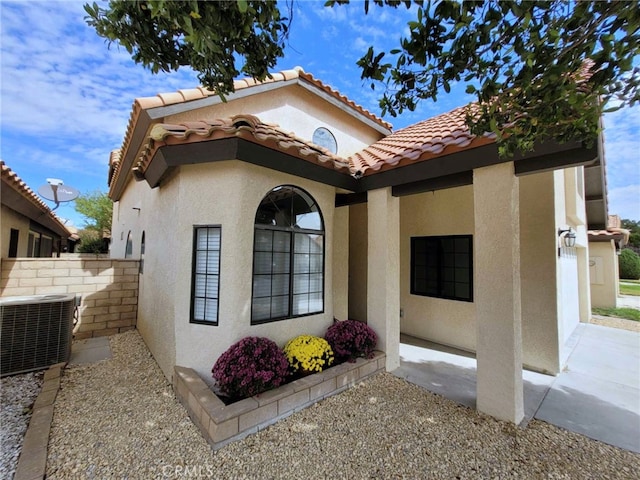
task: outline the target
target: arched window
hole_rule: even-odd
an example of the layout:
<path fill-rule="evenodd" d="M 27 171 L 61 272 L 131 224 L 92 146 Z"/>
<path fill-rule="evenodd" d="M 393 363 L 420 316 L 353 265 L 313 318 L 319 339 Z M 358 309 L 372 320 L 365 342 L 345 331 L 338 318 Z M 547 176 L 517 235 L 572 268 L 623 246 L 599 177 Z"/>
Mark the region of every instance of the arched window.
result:
<path fill-rule="evenodd" d="M 262 323 L 324 312 L 324 227 L 321 213 L 315 201 L 308 193 L 296 187 L 286 185 L 277 187 L 264 197 L 258 208 L 255 219 L 254 253 L 253 260 L 252 324 Z"/>
<path fill-rule="evenodd" d="M 133 242 L 132 235 L 131 231 L 129 231 L 127 236 L 125 254 L 125 258 L 132 258 L 133 250 Z"/>
<path fill-rule="evenodd" d="M 141 239 L 140 256 L 139 273 L 142 274 L 144 273 L 144 264 L 145 244 L 145 231 L 143 231 L 142 234 Z"/>

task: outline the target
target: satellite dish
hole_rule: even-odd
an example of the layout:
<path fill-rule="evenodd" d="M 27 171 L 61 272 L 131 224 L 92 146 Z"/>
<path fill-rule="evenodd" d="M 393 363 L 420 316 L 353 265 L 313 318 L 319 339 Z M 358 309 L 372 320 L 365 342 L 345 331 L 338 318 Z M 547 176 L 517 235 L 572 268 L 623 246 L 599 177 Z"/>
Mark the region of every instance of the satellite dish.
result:
<path fill-rule="evenodd" d="M 38 194 L 48 200 L 55 202 L 56 206 L 51 210 L 55 210 L 62 202 L 68 202 L 76 199 L 79 195 L 79 191 L 72 187 L 64 185 L 62 180 L 51 178 L 47 178 L 48 183 L 38 188 Z"/>

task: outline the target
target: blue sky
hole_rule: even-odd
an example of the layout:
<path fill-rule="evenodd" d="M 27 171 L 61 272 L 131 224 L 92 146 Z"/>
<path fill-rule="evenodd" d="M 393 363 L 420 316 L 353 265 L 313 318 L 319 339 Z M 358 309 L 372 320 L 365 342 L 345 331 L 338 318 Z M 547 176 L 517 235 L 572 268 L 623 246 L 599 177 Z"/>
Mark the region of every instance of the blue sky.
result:
<path fill-rule="evenodd" d="M 96 190 L 107 191 L 107 168 L 110 151 L 121 146 L 134 98 L 198 86 L 196 75 L 187 68 L 171 74 L 153 75 L 133 62 L 126 51 L 112 44 L 111 49 L 84 21 L 83 1 L 0 1 L 1 94 L 0 156 L 34 191 L 49 178 L 58 178 L 84 193 Z M 411 15 L 403 8 L 397 10 L 372 8 L 368 16 L 364 17 L 362 4 L 326 9 L 322 1 L 296 1 L 291 34 L 285 58 L 280 61 L 276 71 L 299 66 L 374 113 L 379 114 L 377 99 L 380 94 L 362 82 L 356 62 L 371 44 L 380 48 L 394 48 Z M 640 220 L 640 106 L 605 115 L 605 144 L 608 169 L 609 211 L 625 217 Z M 442 95 L 436 103 L 424 101 L 417 110 L 397 118 L 387 117 L 396 129 L 467 103 L 471 99 L 460 85 L 448 95 Z M 56 214 L 80 228 L 85 222 L 70 203 L 59 207 Z"/>

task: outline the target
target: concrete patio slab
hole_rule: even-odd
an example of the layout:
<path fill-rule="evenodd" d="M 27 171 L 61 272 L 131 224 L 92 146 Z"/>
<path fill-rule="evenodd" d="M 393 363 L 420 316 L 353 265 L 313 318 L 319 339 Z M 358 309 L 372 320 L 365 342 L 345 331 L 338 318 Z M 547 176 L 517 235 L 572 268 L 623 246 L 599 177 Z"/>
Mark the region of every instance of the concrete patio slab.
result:
<path fill-rule="evenodd" d="M 561 427 L 590 437 L 615 446 L 640 453 L 640 333 L 594 325 L 584 325 L 579 339 L 568 360 L 567 366 L 556 379 L 535 417 Z"/>
<path fill-rule="evenodd" d="M 617 299 L 617 308 L 631 308 L 640 309 L 640 296 L 624 295 L 619 295 Z"/>
<path fill-rule="evenodd" d="M 401 366 L 392 373 L 410 382 L 471 408 L 476 408 L 476 361 L 471 354 L 451 348 L 441 346 L 422 340 L 402 335 L 400 349 Z M 554 380 L 553 376 L 545 375 L 525 370 L 523 372 L 525 423 L 531 419 L 539 407 Z"/>
<path fill-rule="evenodd" d="M 96 337 L 94 338 L 79 340 L 73 342 L 71 356 L 69 363 L 71 365 L 75 365 L 88 363 L 92 363 L 103 360 L 112 358 L 112 353 L 111 351 L 108 337 Z"/>
<path fill-rule="evenodd" d="M 640 333 L 589 324 L 580 324 L 565 346 L 567 362 L 562 372 L 556 377 L 523 370 L 525 421 L 536 418 L 566 429 L 615 446 L 640 453 Z M 476 406 L 476 362 L 471 354 L 402 335 L 400 348 L 401 366 L 392 373 L 428 390 L 472 408 Z"/>

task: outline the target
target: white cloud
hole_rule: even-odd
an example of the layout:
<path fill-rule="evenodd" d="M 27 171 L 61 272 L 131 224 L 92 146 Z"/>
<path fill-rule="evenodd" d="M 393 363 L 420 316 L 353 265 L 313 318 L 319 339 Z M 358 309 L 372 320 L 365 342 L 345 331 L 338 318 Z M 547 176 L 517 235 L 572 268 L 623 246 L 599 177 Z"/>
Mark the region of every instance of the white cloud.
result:
<path fill-rule="evenodd" d="M 608 189 L 608 209 L 610 214 L 617 214 L 624 218 L 640 220 L 640 137 L 640 106 L 628 107 L 604 115 L 604 124 L 605 152 Z"/>
<path fill-rule="evenodd" d="M 52 176 L 60 175 L 76 186 L 87 185 L 83 190 L 106 189 L 107 163 L 111 149 L 120 147 L 125 132 L 134 98 L 196 86 L 198 82 L 195 74 L 187 68 L 175 73 L 154 75 L 133 62 L 126 51 L 115 44 L 109 47 L 84 20 L 83 0 L 43 2 L 9 2 L 0 0 L 1 102 L 3 158 L 28 184 L 37 186 L 44 180 L 43 171 Z M 372 44 L 379 52 L 398 47 L 398 37 L 408 33 L 406 21 L 414 17 L 417 7 L 379 8 L 372 4 L 366 17 L 361 2 L 326 9 L 323 1 L 295 2 L 291 49 L 287 49 L 286 69 L 298 64 L 375 114 L 379 114 L 378 101 L 384 90 L 370 90 L 369 82 L 360 81 L 360 69 L 354 64 Z M 637 207 L 640 166 L 639 158 L 640 106 L 605 115 L 610 212 L 625 216 L 624 212 Z M 436 103 L 427 100 L 420 102 L 415 112 L 406 112 L 399 118 L 385 118 L 400 128 L 467 103 L 470 97 L 457 89 L 449 95 L 442 95 Z"/>
<path fill-rule="evenodd" d="M 619 187 L 609 188 L 608 195 L 608 206 L 609 214 L 618 214 L 622 219 L 640 220 L 640 183 L 623 187 Z"/>

